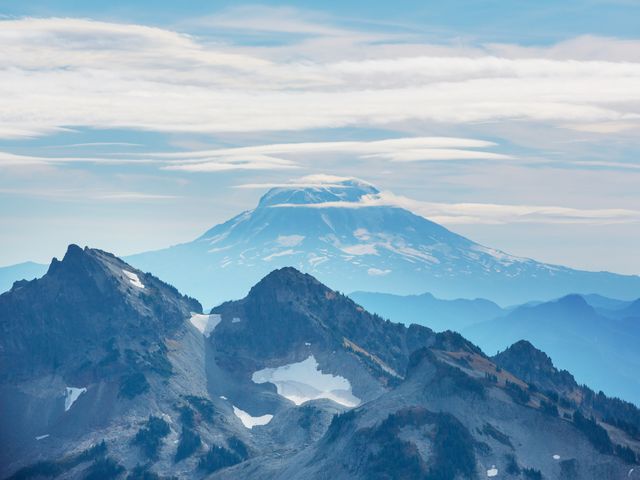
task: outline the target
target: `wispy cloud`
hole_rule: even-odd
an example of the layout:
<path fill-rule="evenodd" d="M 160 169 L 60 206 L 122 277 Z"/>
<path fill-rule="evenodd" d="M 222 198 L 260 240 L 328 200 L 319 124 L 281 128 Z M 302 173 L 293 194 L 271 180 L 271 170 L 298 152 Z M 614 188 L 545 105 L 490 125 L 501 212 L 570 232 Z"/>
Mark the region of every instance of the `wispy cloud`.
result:
<path fill-rule="evenodd" d="M 197 151 L 145 154 L 147 156 L 158 159 L 172 159 L 173 164 L 162 168 L 170 170 L 212 172 L 236 169 L 279 169 L 294 168 L 298 166 L 295 161 L 273 156 L 278 155 L 290 156 L 301 162 L 305 158 L 321 155 L 345 155 L 366 160 L 378 159 L 394 162 L 421 161 L 478 160 L 508 160 L 513 158 L 509 155 L 469 149 L 493 147 L 497 145 L 493 142 L 475 139 L 443 137 L 408 137 L 370 141 L 316 142 L 272 144 L 233 148 L 226 148 Z"/>
<path fill-rule="evenodd" d="M 444 203 L 420 201 L 386 191 L 365 195 L 358 202 L 342 201 L 307 204 L 277 204 L 272 208 L 343 208 L 352 209 L 390 206 L 404 208 L 435 222 L 447 225 L 476 224 L 496 225 L 525 223 L 548 224 L 574 224 L 597 225 L 640 223 L 640 211 L 620 208 L 596 209 L 575 208 L 549 205 L 521 205 L 478 203 Z M 325 185 L 331 186 L 346 179 L 314 177 L 292 180 L 291 182 L 272 186 Z M 240 188 L 258 188 L 267 186 L 263 184 L 246 184 L 236 186 Z"/>
<path fill-rule="evenodd" d="M 235 170 L 272 170 L 293 169 L 300 168 L 292 161 L 268 155 L 254 154 L 239 154 L 237 155 L 223 155 L 201 161 L 185 161 L 168 165 L 162 167 L 162 169 L 169 170 L 193 172 L 219 172 Z"/>
<path fill-rule="evenodd" d="M 534 58 L 515 48 L 482 48 L 468 56 L 453 47 L 436 55 L 423 53 L 430 50 L 397 43 L 392 59 L 371 43 L 375 58 L 343 58 L 340 52 L 332 59 L 273 58 L 273 49 L 222 46 L 199 38 L 159 28 L 76 19 L 56 18 L 1 20 L 0 85 L 3 95 L 0 123 L 12 126 L 0 128 L 0 135 L 14 137 L 39 135 L 71 126 L 98 128 L 125 128 L 170 132 L 264 132 L 352 126 L 379 126 L 414 120 L 455 124 L 491 121 L 524 120 L 562 126 L 577 126 L 607 122 L 634 124 L 640 122 L 640 64 L 636 59 L 613 62 L 605 60 L 607 50 L 595 51 L 589 59 L 573 60 L 551 49 L 538 49 Z M 273 28 L 291 32 L 307 31 L 328 37 L 342 34 L 324 26 L 315 28 L 306 20 L 296 22 L 290 15 Z M 237 19 L 225 23 L 238 29 Z"/>
<path fill-rule="evenodd" d="M 408 137 L 372 141 L 312 142 L 255 145 L 246 147 L 212 149 L 197 151 L 114 154 L 107 156 L 86 157 L 78 156 L 46 156 L 20 155 L 7 152 L 0 152 L 0 166 L 27 167 L 36 165 L 89 164 L 156 164 L 164 170 L 195 172 L 220 172 L 236 170 L 279 170 L 300 168 L 300 162 L 305 158 L 321 155 L 345 155 L 366 160 L 384 160 L 394 162 L 421 161 L 478 160 L 509 160 L 514 158 L 508 155 L 478 150 L 498 146 L 493 142 L 477 139 L 446 137 Z M 84 144 L 89 147 L 96 144 Z"/>
<path fill-rule="evenodd" d="M 121 158 L 105 157 L 57 156 L 22 155 L 5 152 L 0 151 L 0 167 L 22 167 L 52 165 L 75 164 L 109 164 L 113 165 L 130 164 L 146 164 L 157 163 L 157 160 L 141 158 Z"/>
<path fill-rule="evenodd" d="M 0 188 L 0 195 L 25 197 L 67 201 L 89 200 L 102 201 L 127 202 L 152 201 L 163 200 L 174 200 L 180 197 L 173 195 L 128 191 L 113 191 L 97 189 L 82 189 L 40 188 L 36 189 L 32 188 Z"/>

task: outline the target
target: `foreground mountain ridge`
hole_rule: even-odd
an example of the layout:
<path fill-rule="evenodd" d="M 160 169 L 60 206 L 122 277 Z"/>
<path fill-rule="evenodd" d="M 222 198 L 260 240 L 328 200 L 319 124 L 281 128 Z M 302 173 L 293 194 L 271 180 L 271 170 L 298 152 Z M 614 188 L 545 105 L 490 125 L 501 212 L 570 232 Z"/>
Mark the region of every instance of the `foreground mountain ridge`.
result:
<path fill-rule="evenodd" d="M 11 368 L 2 370 L 0 392 L 3 412 L 11 412 L 2 429 L 2 476 L 80 478 L 158 478 L 162 476 L 226 478 L 483 478 L 494 474 L 514 478 L 559 478 L 612 479 L 631 475 L 637 452 L 637 409 L 631 405 L 602 399 L 600 407 L 565 398 L 565 384 L 550 389 L 535 377 L 528 383 L 457 334 L 392 323 L 369 313 L 352 300 L 293 268 L 275 270 L 253 287 L 246 298 L 222 304 L 204 315 L 198 303 L 166 284 L 102 251 L 71 246 L 62 262 L 54 261 L 43 279 L 18 283 L 0 298 L 0 351 L 13 357 Z M 39 338 L 51 332 L 56 343 L 39 357 L 25 338 Z M 525 376 L 528 359 L 540 356 L 516 354 L 510 361 Z M 46 324 L 42 312 L 50 312 Z"/>
<path fill-rule="evenodd" d="M 530 302 L 524 305 L 502 308 L 484 299 L 466 300 L 440 300 L 428 294 L 416 296 L 401 296 L 377 293 L 355 292 L 350 296 L 368 310 L 379 314 L 394 321 L 420 324 L 438 331 L 449 329 L 460 332 L 484 350 L 491 353 L 505 349 L 519 340 L 527 339 L 553 357 L 556 364 L 573 373 L 580 382 L 607 393 L 640 404 L 640 380 L 635 373 L 640 367 L 637 345 L 640 340 L 640 312 L 637 308 L 638 301 L 628 302 L 599 296 L 571 294 L 548 302 Z"/>

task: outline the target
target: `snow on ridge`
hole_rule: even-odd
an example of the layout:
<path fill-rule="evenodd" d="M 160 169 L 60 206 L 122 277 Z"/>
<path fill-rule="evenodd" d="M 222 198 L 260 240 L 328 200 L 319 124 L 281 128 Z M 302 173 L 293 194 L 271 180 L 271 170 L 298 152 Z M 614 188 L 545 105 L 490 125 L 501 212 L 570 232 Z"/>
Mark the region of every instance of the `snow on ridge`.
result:
<path fill-rule="evenodd" d="M 204 314 L 192 313 L 192 314 L 189 320 L 195 328 L 199 330 L 205 337 L 209 337 L 210 335 L 221 321 L 221 316 L 218 314 Z"/>
<path fill-rule="evenodd" d="M 256 384 L 267 383 L 275 384 L 278 394 L 299 405 L 311 400 L 326 398 L 348 407 L 354 407 L 360 404 L 361 400 L 353 395 L 350 382 L 345 377 L 322 373 L 314 356 L 310 355 L 306 360 L 274 368 L 267 368 L 254 372 L 251 379 Z"/>
<path fill-rule="evenodd" d="M 233 406 L 234 413 L 240 420 L 246 428 L 251 429 L 255 426 L 260 426 L 268 424 L 272 419 L 274 415 L 266 414 L 261 416 L 255 417 L 235 406 Z"/>
<path fill-rule="evenodd" d="M 43 435 L 37 436 L 34 438 L 38 441 L 48 438 L 51 435 L 47 434 L 45 434 Z"/>
<path fill-rule="evenodd" d="M 122 270 L 124 274 L 128 277 L 130 283 L 136 287 L 144 289 L 145 285 L 141 283 L 141 282 L 137 274 L 134 273 L 126 270 Z"/>
<path fill-rule="evenodd" d="M 79 396 L 88 390 L 84 387 L 80 388 L 72 387 L 66 387 L 65 400 L 65 412 L 69 410 L 79 397 Z"/>

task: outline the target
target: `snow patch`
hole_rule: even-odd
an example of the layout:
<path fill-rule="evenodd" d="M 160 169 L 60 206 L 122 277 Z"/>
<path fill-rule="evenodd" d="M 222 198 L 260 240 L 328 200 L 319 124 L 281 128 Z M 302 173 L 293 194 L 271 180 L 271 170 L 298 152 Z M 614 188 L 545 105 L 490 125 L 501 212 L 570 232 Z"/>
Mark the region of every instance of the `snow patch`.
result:
<path fill-rule="evenodd" d="M 218 397 L 223 400 L 227 400 L 227 397 L 222 395 L 223 396 Z"/>
<path fill-rule="evenodd" d="M 306 237 L 302 235 L 279 235 L 276 241 L 280 245 L 286 247 L 294 247 L 299 245 Z"/>
<path fill-rule="evenodd" d="M 268 414 L 257 417 L 254 417 L 242 410 L 235 406 L 233 406 L 234 413 L 240 420 L 246 428 L 251 429 L 255 426 L 260 426 L 268 424 L 272 419 L 274 415 Z"/>
<path fill-rule="evenodd" d="M 301 362 L 290 364 L 275 368 L 266 368 L 255 372 L 252 376 L 252 381 L 258 384 L 270 382 L 276 386 L 278 394 L 299 405 L 310 400 L 325 398 L 348 407 L 354 407 L 360 404 L 360 399 L 353 395 L 350 382 L 344 377 L 322 373 L 314 356 L 310 355 L 307 359 Z"/>
<path fill-rule="evenodd" d="M 87 391 L 87 388 L 66 387 L 65 402 L 65 411 L 69 410 L 79 397 L 79 396 Z"/>
<path fill-rule="evenodd" d="M 232 320 L 232 323 L 240 323 L 241 321 L 242 320 L 238 317 L 234 317 Z"/>
<path fill-rule="evenodd" d="M 145 287 L 141 282 L 137 274 L 134 273 L 126 270 L 123 270 L 123 272 L 128 278 L 131 284 L 139 288 L 144 289 Z"/>
<path fill-rule="evenodd" d="M 197 329 L 206 337 L 209 337 L 210 335 L 221 321 L 221 316 L 218 314 L 209 314 L 211 315 L 203 314 L 193 313 L 189 320 L 194 326 Z"/>
<path fill-rule="evenodd" d="M 496 477 L 498 474 L 498 470 L 495 466 L 495 465 L 491 467 L 493 468 L 487 470 L 487 477 Z"/>
<path fill-rule="evenodd" d="M 555 460 L 560 460 L 561 456 L 560 458 L 560 455 L 556 454 L 554 454 L 552 458 Z"/>
<path fill-rule="evenodd" d="M 48 435 L 50 434 L 44 434 L 46 435 L 37 436 L 34 438 L 38 441 L 42 440 L 50 436 Z"/>

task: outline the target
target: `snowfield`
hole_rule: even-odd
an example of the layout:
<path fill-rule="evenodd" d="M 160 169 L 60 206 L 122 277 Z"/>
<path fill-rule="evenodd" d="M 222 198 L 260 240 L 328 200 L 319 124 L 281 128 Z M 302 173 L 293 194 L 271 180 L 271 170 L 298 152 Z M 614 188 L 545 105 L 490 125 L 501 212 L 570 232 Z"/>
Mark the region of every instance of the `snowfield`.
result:
<path fill-rule="evenodd" d="M 135 273 L 125 270 L 123 270 L 123 272 L 129 279 L 130 283 L 136 287 L 143 289 L 145 288 L 144 284 L 142 284 L 139 278 Z"/>
<path fill-rule="evenodd" d="M 66 387 L 65 400 L 65 411 L 69 410 L 79 397 L 79 396 L 87 391 L 87 388 Z"/>
<path fill-rule="evenodd" d="M 298 405 L 311 400 L 325 398 L 348 407 L 355 407 L 361 403 L 360 399 L 353 395 L 350 382 L 344 377 L 321 373 L 314 355 L 310 355 L 306 360 L 274 368 L 267 368 L 254 372 L 251 379 L 255 383 L 273 383 L 277 389 L 277 393 Z"/>
<path fill-rule="evenodd" d="M 209 337 L 210 335 L 221 321 L 221 316 L 217 314 L 213 314 L 209 315 L 205 314 L 192 313 L 192 314 L 189 320 L 194 326 L 197 329 L 206 337 Z"/>
<path fill-rule="evenodd" d="M 234 413 L 240 420 L 246 428 L 251 429 L 255 426 L 260 426 L 268 424 L 272 419 L 274 415 L 268 414 L 257 417 L 254 417 L 242 410 L 235 406 L 233 406 Z"/>

